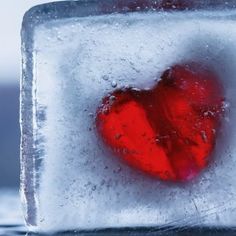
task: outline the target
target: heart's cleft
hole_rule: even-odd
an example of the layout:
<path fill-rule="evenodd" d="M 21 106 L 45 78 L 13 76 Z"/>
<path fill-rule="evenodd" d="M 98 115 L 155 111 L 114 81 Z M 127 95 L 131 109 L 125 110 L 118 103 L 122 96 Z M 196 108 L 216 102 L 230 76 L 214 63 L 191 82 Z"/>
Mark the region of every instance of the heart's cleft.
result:
<path fill-rule="evenodd" d="M 104 98 L 101 105 L 97 111 L 96 124 L 98 132 L 107 146 L 118 156 L 125 160 L 131 166 L 163 180 L 180 181 L 187 181 L 192 179 L 207 167 L 214 147 L 222 116 L 224 112 L 224 92 L 219 79 L 214 73 L 195 64 L 189 65 L 177 65 L 164 72 L 159 82 L 151 90 L 138 90 L 131 88 L 118 90 Z"/>

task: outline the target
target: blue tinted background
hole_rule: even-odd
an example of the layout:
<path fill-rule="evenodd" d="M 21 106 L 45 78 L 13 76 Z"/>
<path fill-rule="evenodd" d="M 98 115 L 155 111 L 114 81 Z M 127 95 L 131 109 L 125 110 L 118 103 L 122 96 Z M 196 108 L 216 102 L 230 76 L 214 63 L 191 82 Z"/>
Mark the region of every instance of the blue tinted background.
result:
<path fill-rule="evenodd" d="M 18 113 L 19 101 L 18 103 L 19 93 L 19 87 L 17 83 L 11 84 L 1 84 L 0 89 L 0 141 L 1 139 L 0 146 L 0 187 L 16 187 L 19 183 L 19 144 L 20 134 L 18 120 L 19 118 Z"/>
<path fill-rule="evenodd" d="M 18 119 L 19 121 L 19 93 L 20 71 L 20 64 L 21 60 L 20 51 L 20 29 L 23 16 L 25 11 L 35 5 L 43 3 L 50 2 L 46 0 L 10 0 L 6 1 L 2 1 L 0 9 L 0 33 L 1 31 L 0 40 L 0 189 L 4 187 L 19 187 L 19 171 L 20 173 L 19 155 L 20 133 Z"/>

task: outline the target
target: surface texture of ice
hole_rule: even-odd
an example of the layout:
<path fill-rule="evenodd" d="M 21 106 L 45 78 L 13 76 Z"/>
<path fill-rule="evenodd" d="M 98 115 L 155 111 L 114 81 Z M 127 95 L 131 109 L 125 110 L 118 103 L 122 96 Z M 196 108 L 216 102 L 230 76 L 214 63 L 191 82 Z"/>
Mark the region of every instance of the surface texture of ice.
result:
<path fill-rule="evenodd" d="M 235 173 L 236 131 L 232 121 L 236 118 L 235 101 L 236 77 L 236 13 L 232 11 L 171 13 L 157 12 L 120 14 L 51 20 L 35 25 L 29 32 L 27 27 L 23 29 L 24 62 L 22 88 L 22 112 L 23 125 L 22 178 L 23 202 L 26 204 L 28 223 L 42 230 L 87 229 L 113 227 L 152 226 L 161 226 L 212 225 L 235 226 L 236 215 L 235 211 L 236 177 Z M 223 131 L 217 142 L 213 163 L 196 181 L 183 185 L 166 184 L 151 178 L 130 168 L 104 148 L 96 133 L 94 121 L 95 113 L 103 97 L 115 89 L 128 86 L 144 89 L 152 86 L 167 67 L 187 61 L 196 61 L 209 65 L 218 73 L 225 87 L 229 112 L 224 123 Z"/>

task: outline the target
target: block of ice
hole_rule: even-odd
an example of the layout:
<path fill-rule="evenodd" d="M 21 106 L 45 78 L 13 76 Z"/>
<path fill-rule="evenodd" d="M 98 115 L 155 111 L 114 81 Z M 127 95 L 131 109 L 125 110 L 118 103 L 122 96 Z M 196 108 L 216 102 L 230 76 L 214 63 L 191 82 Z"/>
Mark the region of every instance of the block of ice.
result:
<path fill-rule="evenodd" d="M 171 12 L 155 11 L 108 14 L 102 14 L 97 2 L 81 2 L 54 3 L 33 8 L 25 15 L 22 31 L 23 70 L 21 85 L 21 128 L 22 132 L 21 153 L 21 192 L 26 221 L 32 230 L 62 230 L 131 227 L 169 226 L 177 227 L 198 225 L 199 226 L 235 226 L 236 215 L 235 211 L 236 177 L 235 173 L 236 131 L 232 121 L 236 118 L 235 101 L 236 77 L 236 11 L 232 10 Z M 185 184 L 167 183 L 147 175 L 131 167 L 105 147 L 97 132 L 95 122 L 96 112 L 103 98 L 117 89 L 131 87 L 141 90 L 151 88 L 166 69 L 172 66 L 188 61 L 196 61 L 211 67 L 219 77 L 224 87 L 227 110 L 212 156 L 213 160 L 204 172 L 195 179 Z"/>

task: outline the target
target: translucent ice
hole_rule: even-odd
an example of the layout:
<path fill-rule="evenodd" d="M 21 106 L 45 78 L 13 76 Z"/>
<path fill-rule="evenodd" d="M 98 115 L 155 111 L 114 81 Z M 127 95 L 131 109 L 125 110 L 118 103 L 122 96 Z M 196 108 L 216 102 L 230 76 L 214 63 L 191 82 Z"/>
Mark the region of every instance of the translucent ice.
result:
<path fill-rule="evenodd" d="M 71 14 L 65 15 L 59 5 L 37 7 L 27 13 L 24 20 L 22 33 L 23 63 L 23 75 L 21 87 L 22 163 L 21 188 L 27 224 L 37 230 L 95 229 L 113 227 L 154 226 L 171 226 L 176 227 L 197 225 L 218 226 L 235 226 L 236 214 L 234 210 L 236 206 L 235 200 L 236 188 L 235 162 L 236 144 L 234 121 L 236 117 L 235 102 L 236 79 L 236 15 L 235 11 L 155 12 L 103 15 L 97 15 L 84 5 L 79 9 L 71 7 Z M 219 76 L 226 92 L 226 115 L 220 136 L 217 140 L 213 161 L 208 169 L 198 178 L 188 184 L 174 184 L 161 182 L 129 167 L 105 148 L 95 129 L 95 121 L 96 111 L 103 97 L 115 90 L 124 87 L 131 87 L 139 89 L 146 89 L 153 86 L 167 68 L 188 61 L 194 61 L 211 67 Z"/>

